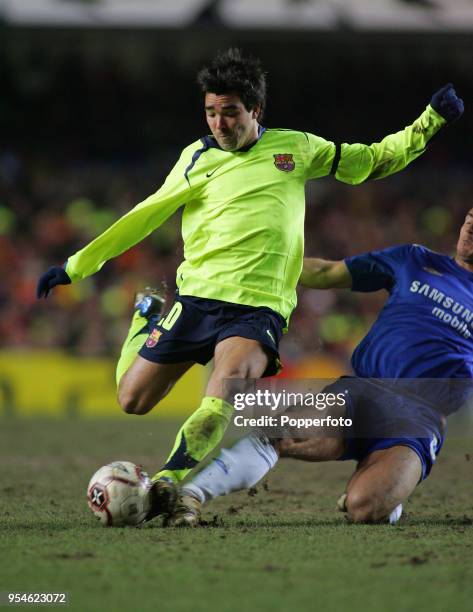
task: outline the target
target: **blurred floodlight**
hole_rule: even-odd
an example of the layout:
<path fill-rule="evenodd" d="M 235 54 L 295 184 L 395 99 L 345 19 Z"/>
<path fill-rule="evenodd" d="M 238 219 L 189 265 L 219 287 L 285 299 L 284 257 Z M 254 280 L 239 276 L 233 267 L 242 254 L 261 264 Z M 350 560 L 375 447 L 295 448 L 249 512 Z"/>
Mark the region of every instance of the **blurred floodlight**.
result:
<path fill-rule="evenodd" d="M 230 25 L 247 28 L 297 28 L 336 29 L 340 27 L 364 30 L 428 30 L 437 31 L 452 28 L 473 29 L 473 0 L 433 0 L 429 2 L 398 0 L 263 0 L 259 2 L 254 0 L 222 0 L 220 8 L 223 21 Z"/>
<path fill-rule="evenodd" d="M 185 27 L 192 24 L 209 2 L 208 0 L 69 0 L 0 0 L 0 17 L 8 23 L 20 25 L 60 25 L 111 27 L 117 26 L 126 27 Z"/>
<path fill-rule="evenodd" d="M 221 0 L 220 9 L 223 21 L 232 26 L 242 28 L 305 28 L 334 29 L 337 25 L 337 7 L 327 0 L 319 2 L 310 0 L 297 2 L 285 0 L 267 0 L 263 1 L 245 0 Z"/>
<path fill-rule="evenodd" d="M 440 31 L 473 29 L 473 0 L 0 0 L 0 19 L 11 25 L 53 25 L 111 27 L 145 27 L 184 28 L 194 24 L 221 25 L 232 28 L 259 29 L 265 28 L 330 30 L 347 29 L 361 30 Z"/>

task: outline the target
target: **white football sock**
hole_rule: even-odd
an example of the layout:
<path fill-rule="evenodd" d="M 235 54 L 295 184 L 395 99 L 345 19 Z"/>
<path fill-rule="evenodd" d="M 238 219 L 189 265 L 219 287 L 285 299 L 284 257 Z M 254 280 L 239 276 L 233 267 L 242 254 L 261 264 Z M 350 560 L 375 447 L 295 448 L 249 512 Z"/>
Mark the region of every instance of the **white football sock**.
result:
<path fill-rule="evenodd" d="M 279 459 L 276 451 L 265 435 L 259 436 L 252 434 L 240 440 L 232 447 L 228 449 L 223 448 L 217 457 L 188 483 L 184 485 L 182 491 L 198 498 L 203 504 L 213 498 L 252 487 L 264 477 L 274 466 Z"/>
<path fill-rule="evenodd" d="M 393 525 L 397 523 L 400 519 L 403 511 L 403 507 L 400 503 L 390 514 L 388 518 L 390 524 Z"/>

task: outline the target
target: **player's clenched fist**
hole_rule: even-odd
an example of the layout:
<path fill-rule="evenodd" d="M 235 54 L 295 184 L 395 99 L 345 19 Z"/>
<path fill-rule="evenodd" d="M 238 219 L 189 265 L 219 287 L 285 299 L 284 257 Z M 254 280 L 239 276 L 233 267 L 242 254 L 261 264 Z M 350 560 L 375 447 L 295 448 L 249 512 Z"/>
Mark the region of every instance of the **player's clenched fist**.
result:
<path fill-rule="evenodd" d="M 457 96 L 453 85 L 449 83 L 433 94 L 430 104 L 433 109 L 438 113 L 449 123 L 450 123 L 460 118 L 464 111 L 464 104 L 462 99 Z"/>
<path fill-rule="evenodd" d="M 47 297 L 51 289 L 58 285 L 65 285 L 71 283 L 71 279 L 63 268 L 58 266 L 56 266 L 48 269 L 39 279 L 36 292 L 37 298 Z"/>

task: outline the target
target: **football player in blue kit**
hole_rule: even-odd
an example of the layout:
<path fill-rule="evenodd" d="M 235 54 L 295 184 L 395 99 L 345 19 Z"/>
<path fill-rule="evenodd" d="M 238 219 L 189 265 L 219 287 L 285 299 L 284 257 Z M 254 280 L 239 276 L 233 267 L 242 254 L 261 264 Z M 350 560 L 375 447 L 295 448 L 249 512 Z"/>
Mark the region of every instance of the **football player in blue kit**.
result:
<path fill-rule="evenodd" d="M 454 258 L 437 253 L 419 245 L 407 244 L 348 258 L 342 261 L 327 261 L 320 259 L 305 259 L 300 282 L 303 286 L 316 289 L 349 288 L 354 291 L 369 292 L 385 289 L 388 293 L 387 302 L 369 331 L 351 356 L 355 377 L 343 377 L 325 389 L 346 393 L 346 406 L 330 409 L 329 413 L 335 418 L 342 416 L 351 419 L 353 425 L 350 432 L 327 433 L 304 439 L 288 438 L 269 439 L 266 435 L 252 434 L 241 439 L 232 448 L 225 449 L 184 488 L 180 526 L 198 524 L 201 505 L 214 497 L 253 486 L 283 457 L 314 461 L 355 459 L 358 465 L 337 505 L 355 522 L 398 521 L 402 512 L 402 504 L 414 490 L 417 484 L 428 476 L 443 443 L 446 416 L 459 408 L 469 395 L 473 374 L 473 208 L 468 212 L 461 228 Z"/>

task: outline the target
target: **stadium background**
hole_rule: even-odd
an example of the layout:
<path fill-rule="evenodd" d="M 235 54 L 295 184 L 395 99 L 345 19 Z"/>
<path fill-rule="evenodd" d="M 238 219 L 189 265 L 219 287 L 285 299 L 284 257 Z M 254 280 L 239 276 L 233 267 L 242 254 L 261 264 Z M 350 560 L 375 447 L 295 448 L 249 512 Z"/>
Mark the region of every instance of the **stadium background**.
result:
<path fill-rule="evenodd" d="M 195 79 L 196 70 L 219 49 L 237 45 L 260 57 L 269 75 L 269 98 L 263 125 L 308 130 L 331 140 L 370 143 L 409 124 L 419 115 L 436 89 L 452 80 L 468 109 L 462 121 L 440 133 L 424 156 L 399 175 L 352 188 L 328 178 L 307 185 L 306 254 L 333 259 L 405 242 L 419 242 L 440 251 L 453 253 L 459 223 L 473 202 L 471 180 L 471 69 L 473 9 L 471 2 L 386 1 L 381 7 L 367 0 L 347 3 L 273 0 L 257 3 L 178 0 L 171 4 L 138 2 L 126 12 L 120 0 L 78 2 L 45 0 L 41 2 L 0 2 L 0 79 L 2 91 L 0 107 L 0 413 L 121 414 L 114 398 L 114 365 L 129 323 L 134 291 L 165 279 L 172 297 L 175 270 L 182 256 L 179 217 L 175 217 L 141 244 L 106 265 L 101 272 L 83 282 L 57 290 L 51 298 L 40 303 L 34 296 L 38 276 L 51 265 L 60 263 L 159 186 L 184 146 L 208 132 Z M 331 377 L 349 371 L 349 355 L 378 312 L 385 296 L 300 290 L 298 306 L 281 349 L 286 377 Z M 207 371 L 196 366 L 157 415 L 188 412 L 197 406 Z"/>

